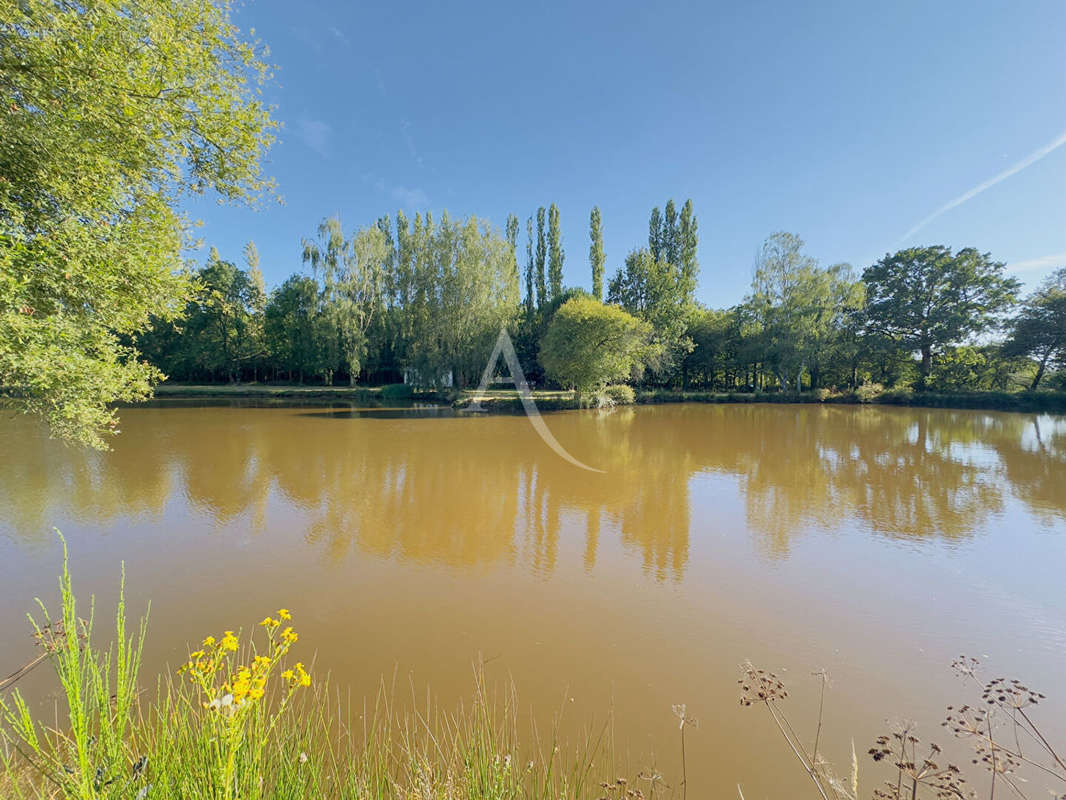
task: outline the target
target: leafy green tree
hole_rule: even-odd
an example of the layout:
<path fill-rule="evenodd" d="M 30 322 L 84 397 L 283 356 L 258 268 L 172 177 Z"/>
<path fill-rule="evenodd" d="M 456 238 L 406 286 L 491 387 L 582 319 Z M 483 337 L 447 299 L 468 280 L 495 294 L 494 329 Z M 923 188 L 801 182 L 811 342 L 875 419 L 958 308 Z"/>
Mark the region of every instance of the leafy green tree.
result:
<path fill-rule="evenodd" d="M 549 299 L 560 297 L 563 292 L 563 267 L 565 255 L 561 242 L 560 213 L 558 207 L 553 203 L 549 207 L 548 256 Z"/>
<path fill-rule="evenodd" d="M 692 287 L 676 265 L 661 259 L 656 260 L 649 249 L 639 249 L 631 252 L 626 258 L 624 265 L 610 281 L 608 289 L 608 302 L 617 304 L 630 313 L 650 323 L 653 329 L 654 346 L 649 354 L 648 365 L 662 378 L 672 374 L 683 355 L 691 350 L 692 342 L 686 335 L 687 320 L 692 308 Z"/>
<path fill-rule="evenodd" d="M 997 325 L 1002 314 L 1014 303 L 1020 285 L 1018 281 L 1003 274 L 1004 265 L 972 248 L 965 248 L 953 254 L 949 248 L 942 246 L 907 248 L 887 256 L 865 270 L 862 277 L 868 296 L 867 315 L 874 329 L 893 338 L 909 349 L 921 352 L 920 385 L 924 386 L 930 374 L 935 352 L 988 331 Z"/>
<path fill-rule="evenodd" d="M 410 303 L 400 311 L 406 319 L 407 341 L 403 344 L 404 367 L 413 370 L 416 381 L 428 385 L 440 385 L 450 373 L 458 386 L 478 377 L 501 326 L 511 326 L 519 313 L 520 290 L 514 260 L 514 250 L 509 241 L 484 222 L 472 217 L 464 221 L 453 221 L 445 212 L 437 225 L 427 213 L 425 220 L 416 214 L 413 229 L 403 238 L 409 239 L 416 287 Z"/>
<path fill-rule="evenodd" d="M 648 248 L 651 253 L 654 260 L 658 261 L 663 255 L 663 224 L 661 212 L 658 207 L 654 207 L 651 213 L 649 221 L 649 225 Z"/>
<path fill-rule="evenodd" d="M 538 308 L 543 306 L 549 298 L 545 272 L 547 252 L 545 225 L 545 210 L 542 205 L 537 211 L 536 272 L 536 284 L 537 304 Z"/>
<path fill-rule="evenodd" d="M 590 242 L 589 258 L 592 276 L 592 295 L 598 300 L 602 301 L 603 293 L 603 280 L 605 260 L 601 213 L 598 206 L 594 206 L 590 214 Z"/>
<path fill-rule="evenodd" d="M 533 220 L 532 216 L 527 218 L 526 233 L 527 231 L 525 285 L 526 289 L 525 296 L 526 315 L 531 318 L 536 308 L 535 285 L 535 275 Z"/>
<path fill-rule="evenodd" d="M 249 303 L 252 313 L 249 323 L 249 336 L 259 345 L 255 348 L 259 353 L 260 358 L 252 362 L 253 379 L 258 380 L 258 373 L 261 366 L 265 366 L 260 359 L 266 355 L 264 340 L 263 324 L 265 309 L 268 298 L 265 279 L 259 267 L 260 259 L 257 247 L 252 240 L 245 244 L 244 253 L 247 273 L 249 284 Z"/>
<path fill-rule="evenodd" d="M 156 319 L 151 329 L 140 336 L 137 343 L 140 350 L 154 364 L 171 374 L 188 380 L 195 379 L 238 381 L 245 370 L 254 369 L 265 353 L 262 337 L 261 292 L 248 272 L 241 270 L 232 262 L 221 258 L 216 248 L 211 247 L 206 265 L 193 276 L 194 294 L 183 310 L 181 321 Z"/>
<path fill-rule="evenodd" d="M 1061 268 L 1048 278 L 1041 287 L 1027 298 L 1019 313 L 1011 323 L 1009 336 L 1004 345 L 1004 353 L 1008 356 L 1026 356 L 1035 360 L 1037 368 L 1029 387 L 1033 392 L 1039 387 L 1048 367 L 1057 368 L 1066 367 L 1066 268 Z"/>
<path fill-rule="evenodd" d="M 340 220 L 332 216 L 319 225 L 319 242 L 305 239 L 303 243 L 303 261 L 311 265 L 314 272 L 323 281 L 322 300 L 324 308 L 331 317 L 336 328 L 343 367 L 348 371 L 350 384 L 355 385 L 366 357 L 368 346 L 367 332 L 376 315 L 383 313 L 389 259 L 391 250 L 385 232 L 377 225 L 358 230 L 350 240 L 345 239 Z"/>
<path fill-rule="evenodd" d="M 817 385 L 817 369 L 820 358 L 828 351 L 835 336 L 842 326 L 846 312 L 862 307 L 863 295 L 862 286 L 853 279 L 848 265 L 836 265 L 821 269 L 816 260 L 803 252 L 804 242 L 799 236 L 785 232 L 777 232 L 769 237 L 763 246 L 750 294 L 745 303 L 750 311 L 751 335 L 757 336 L 764 360 L 786 389 L 794 375 L 794 389 L 800 392 L 803 369 L 811 370 L 813 387 Z"/>
<path fill-rule="evenodd" d="M 943 348 L 934 358 L 928 384 L 931 390 L 944 392 L 1008 390 L 1014 377 L 1022 370 L 1018 360 L 1005 357 L 1001 349 L 994 346 L 963 346 Z"/>
<path fill-rule="evenodd" d="M 666 205 L 663 217 L 661 239 L 661 257 L 668 262 L 676 265 L 680 264 L 681 243 L 678 217 L 675 202 L 671 198 Z"/>
<path fill-rule="evenodd" d="M 695 286 L 699 270 L 699 266 L 697 253 L 698 247 L 698 222 L 694 212 L 692 200 L 688 198 L 683 207 L 680 218 L 679 235 L 680 239 L 679 254 L 679 264 L 684 275 Z"/>
<path fill-rule="evenodd" d="M 519 227 L 518 217 L 513 214 L 508 214 L 505 231 L 508 244 L 510 245 L 513 263 L 513 279 L 517 285 L 519 281 L 519 269 L 517 259 L 517 238 Z"/>
<path fill-rule="evenodd" d="M 571 298 L 554 313 L 540 347 L 540 359 L 548 376 L 562 385 L 572 387 L 583 393 L 591 392 L 608 383 L 627 379 L 640 368 L 647 351 L 651 326 L 613 305 L 605 305 L 587 295 Z"/>
<path fill-rule="evenodd" d="M 101 448 L 117 422 L 112 403 L 144 399 L 161 373 L 145 362 L 130 343 L 155 320 L 175 319 L 193 289 L 179 255 L 189 239 L 186 221 L 177 209 L 183 196 L 213 190 L 229 201 L 250 201 L 270 187 L 260 173 L 260 158 L 271 142 L 274 125 L 256 90 L 269 74 L 254 45 L 243 39 L 231 20 L 229 3 L 204 0 L 176 4 L 162 0 L 132 0 L 122 3 L 57 3 L 52 0 L 0 0 L 0 269 L 0 382 L 21 410 L 43 415 L 55 436 Z"/>
<path fill-rule="evenodd" d="M 247 272 L 240 270 L 233 262 L 222 260 L 213 247 L 206 267 L 199 275 L 202 292 L 196 319 L 192 321 L 199 330 L 199 350 L 200 364 L 211 373 L 223 375 L 230 382 L 239 381 L 242 367 L 262 354 L 255 317 L 256 307 L 260 300 L 259 289 L 253 282 Z"/>
<path fill-rule="evenodd" d="M 328 366 L 324 344 L 336 338 L 328 331 L 319 309 L 319 286 L 313 278 L 297 274 L 290 277 L 270 295 L 265 311 L 264 334 L 271 361 L 276 367 L 302 383 L 306 375 L 316 375 L 325 371 Z"/>
<path fill-rule="evenodd" d="M 730 363 L 736 357 L 735 321 L 730 312 L 696 307 L 690 317 L 687 332 L 694 344 L 693 350 L 685 356 L 682 366 L 685 385 L 693 379 L 705 387 L 714 387 L 719 371 L 723 374 L 723 385 L 725 381 L 724 375 Z"/>

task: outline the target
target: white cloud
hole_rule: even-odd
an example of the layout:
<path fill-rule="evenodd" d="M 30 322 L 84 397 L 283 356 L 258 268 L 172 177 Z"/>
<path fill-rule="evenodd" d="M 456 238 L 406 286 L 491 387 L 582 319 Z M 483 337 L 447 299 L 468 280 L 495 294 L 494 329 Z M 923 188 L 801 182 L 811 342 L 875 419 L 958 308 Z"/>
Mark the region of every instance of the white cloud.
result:
<path fill-rule="evenodd" d="M 304 144 L 324 158 L 328 157 L 329 142 L 332 135 L 332 127 L 327 123 L 321 120 L 307 119 L 302 119 L 298 124 L 299 135 Z"/>
<path fill-rule="evenodd" d="M 1066 266 L 1066 252 L 1062 252 L 1022 261 L 1012 262 L 1007 265 L 1008 272 L 1022 273 L 1050 269 Z"/>
<path fill-rule="evenodd" d="M 394 200 L 400 203 L 405 209 L 414 210 L 420 210 L 429 206 L 429 199 L 427 193 L 423 190 L 419 188 L 410 188 L 402 186 L 394 186 L 390 193 Z"/>
<path fill-rule="evenodd" d="M 1062 131 L 1056 139 L 1044 146 L 1036 150 L 1020 161 L 976 186 L 942 206 L 916 224 L 901 237 L 892 248 L 895 249 L 908 240 L 916 233 L 941 215 L 961 205 L 986 190 L 1032 165 L 1066 143 L 1066 131 Z"/>

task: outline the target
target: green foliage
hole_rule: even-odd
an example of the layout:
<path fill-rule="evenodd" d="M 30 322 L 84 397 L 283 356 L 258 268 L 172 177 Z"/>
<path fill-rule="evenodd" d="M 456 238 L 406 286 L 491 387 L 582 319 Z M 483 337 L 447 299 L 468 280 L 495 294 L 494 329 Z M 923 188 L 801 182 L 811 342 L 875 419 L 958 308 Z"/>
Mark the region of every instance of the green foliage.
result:
<path fill-rule="evenodd" d="M 737 314 L 727 311 L 718 311 L 711 309 L 695 308 L 689 318 L 687 332 L 693 342 L 693 350 L 684 357 L 683 368 L 687 379 L 696 379 L 704 385 L 713 384 L 719 371 L 727 371 L 730 365 L 735 364 L 741 348 L 740 333 Z"/>
<path fill-rule="evenodd" d="M 635 401 L 636 394 L 632 386 L 625 384 L 609 384 L 603 387 L 603 392 L 615 405 L 632 405 Z"/>
<path fill-rule="evenodd" d="M 650 215 L 649 225 L 648 248 L 652 255 L 652 258 L 657 261 L 663 256 L 662 231 L 662 217 L 659 207 L 654 207 Z"/>
<path fill-rule="evenodd" d="M 897 341 L 907 348 L 921 352 L 921 375 L 924 382 L 931 373 L 933 355 L 939 350 L 990 330 L 1014 301 L 1020 284 L 1017 280 L 1003 276 L 1004 265 L 972 248 L 964 248 L 953 254 L 948 247 L 934 246 L 906 249 L 885 257 L 863 272 L 868 298 L 867 315 L 873 329 Z"/>
<path fill-rule="evenodd" d="M 562 385 L 574 388 L 583 393 L 590 392 L 610 382 L 628 378 L 647 356 L 651 326 L 614 305 L 605 305 L 588 296 L 571 298 L 554 313 L 540 347 L 540 360 L 548 376 Z"/>
<path fill-rule="evenodd" d="M 336 217 L 324 220 L 318 230 L 318 242 L 303 240 L 303 261 L 311 265 L 315 274 L 322 282 L 321 305 L 336 332 L 339 360 L 328 372 L 344 369 L 348 372 L 350 384 L 354 385 L 362 368 L 368 347 L 368 330 L 377 316 L 384 313 L 384 303 L 391 263 L 392 249 L 385 232 L 379 225 L 358 230 L 350 239 L 345 239 L 340 221 Z"/>
<path fill-rule="evenodd" d="M 538 308 L 544 305 L 549 298 L 548 289 L 545 272 L 547 253 L 547 247 L 545 229 L 545 210 L 542 205 L 536 212 L 537 226 L 536 253 L 536 296 Z"/>
<path fill-rule="evenodd" d="M 1066 268 L 1061 268 L 1045 281 L 1042 287 L 1027 298 L 1018 316 L 1012 321 L 1008 338 L 1004 345 L 1004 353 L 1008 356 L 1026 356 L 1036 360 L 1037 368 L 1029 387 L 1032 391 L 1038 388 L 1048 367 L 1059 369 L 1066 367 Z"/>
<path fill-rule="evenodd" d="M 91 609 L 87 621 L 79 617 L 64 550 L 61 618 L 52 620 L 42 603 L 43 619 L 33 625 L 56 673 L 65 708 L 41 720 L 18 689 L 0 699 L 0 795 L 26 800 L 142 800 L 155 797 L 194 800 L 403 800 L 416 796 L 452 800 L 489 797 L 498 800 L 592 800 L 612 761 L 609 742 L 591 735 L 562 752 L 553 727 L 551 740 L 520 741 L 518 703 L 512 689 L 495 702 L 480 670 L 476 670 L 473 699 L 454 713 L 432 707 L 409 715 L 398 712 L 396 698 L 382 690 L 357 719 L 344 716 L 329 688 L 288 657 L 299 637 L 287 623 L 291 616 L 284 608 L 262 622 L 250 636 L 232 632 L 202 640 L 178 674 L 138 681 L 147 624 L 129 636 L 122 592 L 115 617 L 115 641 L 105 650 L 95 640 Z"/>
<path fill-rule="evenodd" d="M 930 390 L 944 392 L 975 391 L 1008 391 L 1015 382 L 1020 385 L 1028 382 L 1023 377 L 1019 381 L 1017 377 L 1025 372 L 1026 364 L 1022 359 L 1005 357 L 1001 349 L 993 346 L 978 347 L 960 346 L 943 350 L 935 356 L 931 373 L 927 385 Z"/>
<path fill-rule="evenodd" d="M 305 376 L 323 374 L 334 360 L 325 347 L 336 340 L 329 322 L 319 309 L 319 287 L 315 280 L 307 276 L 293 275 L 272 293 L 266 306 L 264 327 L 266 343 L 273 365 L 287 373 L 290 379 L 296 378 L 301 384 Z"/>
<path fill-rule="evenodd" d="M 884 390 L 883 384 L 875 383 L 864 383 L 854 389 L 856 399 L 861 403 L 869 403 L 874 401 Z"/>
<path fill-rule="evenodd" d="M 563 289 L 563 275 L 564 253 L 561 242 L 560 214 L 557 206 L 553 203 L 549 207 L 548 258 L 549 300 L 561 296 Z"/>
<path fill-rule="evenodd" d="M 595 299 L 603 301 L 603 280 L 605 260 L 601 214 L 598 206 L 594 206 L 590 214 L 590 244 L 589 257 L 592 279 L 592 294 Z"/>
<path fill-rule="evenodd" d="M 155 319 L 175 319 L 191 291 L 178 254 L 188 241 L 186 221 L 175 209 L 182 195 L 212 190 L 229 200 L 252 200 L 268 186 L 258 167 L 275 127 L 257 93 L 268 72 L 252 44 L 241 39 L 224 0 L 193 0 L 176 4 L 157 0 L 94 4 L 58 4 L 45 0 L 0 0 L 0 345 L 0 380 L 22 410 L 43 415 L 56 436 L 102 448 L 116 420 L 108 404 L 145 398 L 160 372 L 143 361 L 128 341 Z"/>
<path fill-rule="evenodd" d="M 93 647 L 93 615 L 91 609 L 87 620 L 79 617 L 69 572 L 66 545 L 63 541 L 63 572 L 60 580 L 61 618 L 53 620 L 43 603 L 38 600 L 42 619 L 31 619 L 36 637 L 53 663 L 67 706 L 66 724 L 57 730 L 34 719 L 25 696 L 16 688 L 8 700 L 0 696 L 0 738 L 13 745 L 36 773 L 50 782 L 60 793 L 60 797 L 81 800 L 122 797 L 132 782 L 125 779 L 131 766 L 130 740 L 136 721 L 137 678 L 146 628 L 143 621 L 137 634 L 127 638 L 124 593 L 120 588 L 114 645 L 104 652 Z M 110 780 L 118 774 L 123 776 L 122 782 Z"/>
<path fill-rule="evenodd" d="M 627 311 L 650 324 L 653 334 L 653 344 L 646 356 L 648 366 L 660 376 L 669 376 L 684 355 L 692 350 L 692 341 L 687 335 L 687 321 L 692 307 L 694 286 L 685 276 L 678 266 L 662 259 L 654 259 L 651 250 L 641 249 L 630 252 L 623 266 L 611 280 L 608 289 L 608 302 L 617 304 Z"/>
<path fill-rule="evenodd" d="M 220 378 L 234 382 L 244 367 L 263 355 L 263 300 L 260 287 L 253 281 L 251 273 L 240 270 L 233 262 L 223 260 L 212 247 L 206 266 L 193 275 L 194 295 L 184 308 L 180 323 L 157 320 L 154 328 L 138 339 L 138 347 L 154 364 L 170 374 L 188 380 L 201 377 Z"/>
<path fill-rule="evenodd" d="M 828 351 L 836 335 L 843 327 L 845 314 L 861 307 L 863 300 L 862 286 L 851 277 L 850 266 L 841 264 L 822 269 L 815 260 L 803 253 L 804 240 L 790 233 L 777 232 L 765 242 L 744 312 L 747 323 L 747 335 L 757 339 L 767 365 L 777 376 L 782 388 L 788 388 L 791 377 L 795 377 L 795 391 L 801 390 L 801 375 L 804 367 L 814 367 Z"/>
<path fill-rule="evenodd" d="M 396 383 L 398 384 L 390 384 L 386 385 L 381 388 L 381 398 L 394 401 L 401 400 L 410 400 L 414 395 L 414 387 L 408 384 Z"/>
<path fill-rule="evenodd" d="M 692 200 L 687 199 L 681 212 L 679 232 L 679 264 L 686 279 L 695 285 L 699 271 L 698 254 L 698 222 L 695 216 Z"/>
<path fill-rule="evenodd" d="M 533 217 L 528 217 L 526 225 L 527 240 L 526 247 L 526 260 L 525 283 L 526 291 L 525 296 L 526 316 L 531 317 L 536 309 L 537 305 L 534 251 Z"/>

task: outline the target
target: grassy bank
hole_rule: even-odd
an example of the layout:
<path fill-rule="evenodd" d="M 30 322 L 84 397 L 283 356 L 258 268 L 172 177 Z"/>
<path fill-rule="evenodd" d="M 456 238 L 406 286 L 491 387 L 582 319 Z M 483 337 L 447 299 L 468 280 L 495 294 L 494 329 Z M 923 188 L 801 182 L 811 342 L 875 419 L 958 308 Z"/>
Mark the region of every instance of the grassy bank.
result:
<path fill-rule="evenodd" d="M 115 617 L 114 641 L 104 649 L 96 645 L 91 609 L 87 621 L 79 616 L 65 562 L 61 583 L 62 613 L 53 620 L 41 605 L 42 617 L 34 621 L 35 634 L 56 672 L 67 711 L 65 717 L 38 719 L 17 687 L 0 695 L 0 797 L 78 800 L 177 798 L 184 800 L 305 800 L 331 798 L 342 800 L 512 800 L 578 800 L 601 797 L 605 780 L 623 786 L 613 775 L 606 731 L 566 748 L 552 738 L 542 741 L 534 728 L 526 738 L 520 735 L 514 690 L 493 694 L 475 669 L 472 698 L 455 713 L 429 707 L 417 712 L 397 713 L 391 689 L 383 688 L 372 707 L 352 707 L 295 657 L 301 647 L 289 610 L 280 609 L 247 632 L 224 631 L 202 639 L 178 670 L 144 681 L 139 670 L 147 629 L 144 623 L 129 636 L 122 596 Z"/>
<path fill-rule="evenodd" d="M 1059 413 L 1066 413 L 1066 392 L 968 392 L 944 393 L 892 390 L 881 392 L 831 392 L 823 390 L 812 392 L 721 392 L 652 389 L 636 391 L 634 402 L 638 404 L 681 403 L 787 403 L 874 404 L 925 407 Z M 365 387 L 250 384 L 223 384 L 187 385 L 166 383 L 155 388 L 157 398 L 232 398 L 363 402 L 373 405 L 410 402 L 447 403 L 459 409 L 467 408 L 478 393 L 471 390 L 416 390 L 404 385 Z M 524 409 L 515 389 L 486 391 L 480 398 L 481 409 L 488 412 L 519 413 Z M 571 391 L 537 390 L 532 393 L 540 411 L 574 409 L 582 405 Z"/>
<path fill-rule="evenodd" d="M 442 397 L 434 390 L 417 390 L 401 384 L 371 387 L 355 386 L 280 385 L 252 383 L 218 384 L 186 384 L 164 383 L 155 387 L 155 396 L 159 398 L 220 398 L 289 399 L 332 399 L 350 401 L 363 401 L 416 400 L 437 401 Z"/>
<path fill-rule="evenodd" d="M 892 390 L 878 393 L 848 392 L 837 393 L 825 392 L 753 392 L 749 393 L 687 392 L 668 390 L 639 391 L 635 402 L 645 404 L 685 402 L 720 403 L 782 403 L 871 404 L 925 407 L 1061 413 L 1066 413 L 1066 392 L 977 392 L 941 393 Z"/>

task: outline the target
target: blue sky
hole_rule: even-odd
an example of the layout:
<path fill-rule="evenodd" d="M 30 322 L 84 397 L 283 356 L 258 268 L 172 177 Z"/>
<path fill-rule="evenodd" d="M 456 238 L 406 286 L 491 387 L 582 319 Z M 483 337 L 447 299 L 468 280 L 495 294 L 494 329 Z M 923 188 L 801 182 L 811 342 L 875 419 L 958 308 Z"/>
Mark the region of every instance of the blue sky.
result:
<path fill-rule="evenodd" d="M 1030 287 L 1066 260 L 1066 6 L 1062 0 L 1003 2 L 922 2 L 534 3 L 480 2 L 439 4 L 250 0 L 236 12 L 242 29 L 255 28 L 279 70 L 267 94 L 284 126 L 267 162 L 285 202 L 257 212 L 198 200 L 188 210 L 204 223 L 198 235 L 234 260 L 247 240 L 255 240 L 271 287 L 301 268 L 299 243 L 326 215 L 339 214 L 348 230 L 400 209 L 485 217 L 501 229 L 509 211 L 521 218 L 520 261 L 524 260 L 524 221 L 538 206 L 556 202 L 561 210 L 568 285 L 589 286 L 588 215 L 594 203 L 602 209 L 609 274 L 632 248 L 645 244 L 650 208 L 692 197 L 699 220 L 701 276 L 697 299 L 714 307 L 733 305 L 745 296 L 760 243 L 776 229 L 798 233 L 822 263 L 850 262 L 859 270 L 887 252 L 913 243 L 976 247 L 1003 261 Z"/>

